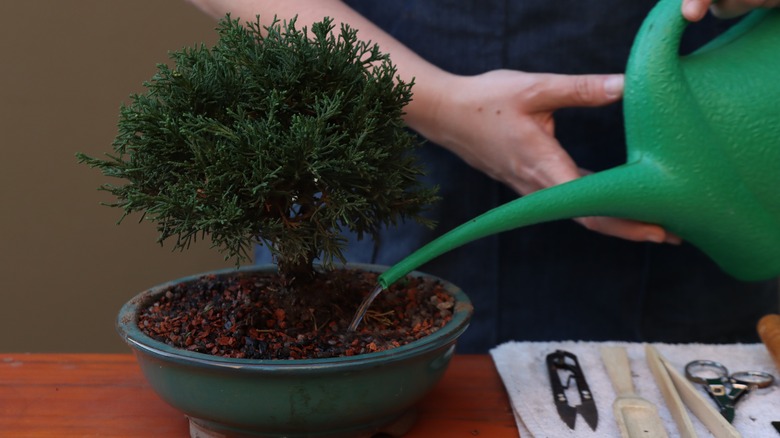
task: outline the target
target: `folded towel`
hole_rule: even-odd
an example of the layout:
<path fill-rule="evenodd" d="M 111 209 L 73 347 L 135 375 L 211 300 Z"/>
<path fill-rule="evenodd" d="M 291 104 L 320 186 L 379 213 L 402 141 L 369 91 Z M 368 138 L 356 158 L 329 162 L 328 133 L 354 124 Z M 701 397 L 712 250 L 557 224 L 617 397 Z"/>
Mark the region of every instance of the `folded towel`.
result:
<path fill-rule="evenodd" d="M 495 348 L 490 352 L 511 400 L 521 437 L 554 438 L 571 436 L 582 437 L 620 437 L 611 407 L 616 395 L 601 359 L 600 348 L 605 345 L 619 345 L 627 347 L 635 392 L 656 405 L 670 437 L 680 436 L 677 427 L 666 406 L 662 395 L 648 366 L 644 352 L 644 344 L 613 342 L 606 343 L 584 342 L 508 342 Z M 556 350 L 566 350 L 576 355 L 592 393 L 599 413 L 598 428 L 594 433 L 579 414 L 573 431 L 560 419 L 554 403 L 545 359 L 547 355 Z M 777 371 L 763 344 L 735 344 L 721 345 L 699 344 L 652 344 L 682 374 L 688 362 L 698 359 L 714 360 L 726 366 L 730 372 L 741 371 L 762 371 L 777 375 Z M 737 403 L 733 425 L 745 437 L 780 437 L 770 423 L 780 420 L 780 391 L 776 382 L 768 388 L 752 390 Z M 713 436 L 689 410 L 689 414 L 700 438 Z M 574 383 L 568 392 L 570 402 L 579 400 Z M 697 385 L 704 395 L 704 389 Z"/>

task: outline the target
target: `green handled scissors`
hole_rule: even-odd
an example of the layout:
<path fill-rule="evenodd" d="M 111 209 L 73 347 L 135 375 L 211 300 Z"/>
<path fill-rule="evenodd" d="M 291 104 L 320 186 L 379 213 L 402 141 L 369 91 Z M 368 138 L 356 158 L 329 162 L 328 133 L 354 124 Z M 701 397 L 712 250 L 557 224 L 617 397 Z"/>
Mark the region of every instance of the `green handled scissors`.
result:
<path fill-rule="evenodd" d="M 774 376 L 768 373 L 760 371 L 741 371 L 730 374 L 725 366 L 715 361 L 707 360 L 695 360 L 688 363 L 685 368 L 686 377 L 691 381 L 702 385 L 717 404 L 721 414 L 731 423 L 735 415 L 735 406 L 738 401 L 751 390 L 757 388 L 764 388 L 773 384 Z"/>

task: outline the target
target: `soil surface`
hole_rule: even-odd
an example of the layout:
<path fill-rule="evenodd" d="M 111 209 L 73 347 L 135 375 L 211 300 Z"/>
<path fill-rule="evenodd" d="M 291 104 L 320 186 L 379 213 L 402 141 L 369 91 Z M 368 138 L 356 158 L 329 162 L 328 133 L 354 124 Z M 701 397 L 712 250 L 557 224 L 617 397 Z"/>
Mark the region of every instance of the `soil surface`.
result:
<path fill-rule="evenodd" d="M 277 276 L 272 274 L 245 273 L 219 276 L 209 275 L 192 282 L 173 286 L 139 315 L 139 327 L 150 337 L 175 347 L 208 354 L 234 358 L 267 359 L 293 359 L 349 356 L 385 350 L 403 345 L 436 331 L 452 318 L 454 299 L 439 282 L 421 278 L 409 278 L 396 283 L 377 297 L 357 331 L 351 333 L 347 330 L 355 311 L 365 296 L 376 287 L 376 273 L 345 269 L 318 274 L 314 282 L 305 288 L 299 287 L 293 292 L 281 285 Z"/>

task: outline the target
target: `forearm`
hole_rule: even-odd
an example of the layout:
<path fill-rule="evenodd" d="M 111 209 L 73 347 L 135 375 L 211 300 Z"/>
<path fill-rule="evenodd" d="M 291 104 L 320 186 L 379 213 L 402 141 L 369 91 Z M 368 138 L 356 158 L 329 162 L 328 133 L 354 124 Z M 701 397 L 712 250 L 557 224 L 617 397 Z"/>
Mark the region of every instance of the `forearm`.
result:
<path fill-rule="evenodd" d="M 426 137 L 435 141 L 437 136 L 436 117 L 442 96 L 446 91 L 447 87 L 446 83 L 454 77 L 425 60 L 344 3 L 338 0 L 187 0 L 215 18 L 220 18 L 230 11 L 232 18 L 244 21 L 253 21 L 259 14 L 261 22 L 265 25 L 269 25 L 275 16 L 282 20 L 287 20 L 296 16 L 300 26 L 309 26 L 327 16 L 332 18 L 337 28 L 344 23 L 358 30 L 358 38 L 378 44 L 382 52 L 388 54 L 397 68 L 399 77 L 407 83 L 414 79 L 413 100 L 406 108 L 405 120 L 410 127 Z"/>

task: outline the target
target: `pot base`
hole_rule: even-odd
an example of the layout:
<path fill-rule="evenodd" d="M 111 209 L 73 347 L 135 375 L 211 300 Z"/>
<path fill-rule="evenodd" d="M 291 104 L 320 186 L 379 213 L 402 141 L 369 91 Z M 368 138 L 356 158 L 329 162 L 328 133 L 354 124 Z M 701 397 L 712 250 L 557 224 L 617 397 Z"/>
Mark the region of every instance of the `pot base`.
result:
<path fill-rule="evenodd" d="M 352 434 L 334 434 L 324 431 L 320 434 L 290 435 L 284 435 L 284 437 L 297 438 L 295 437 L 340 438 L 370 438 L 377 436 L 396 438 L 400 438 L 410 431 L 417 419 L 418 414 L 415 408 L 406 412 L 388 424 L 371 431 L 365 431 Z M 277 438 L 282 436 L 275 436 L 250 434 L 219 431 L 210 428 L 197 418 L 192 417 L 188 417 L 189 422 L 190 438 Z"/>

